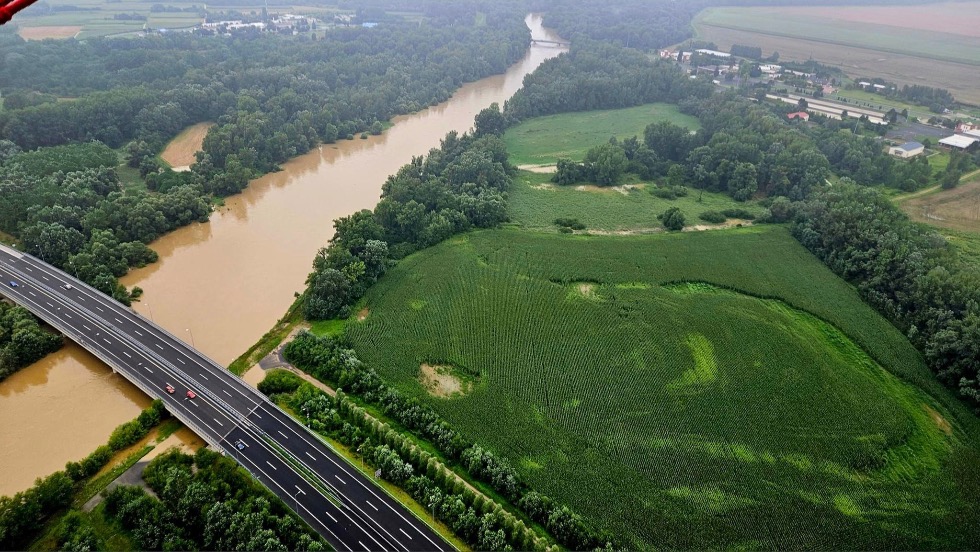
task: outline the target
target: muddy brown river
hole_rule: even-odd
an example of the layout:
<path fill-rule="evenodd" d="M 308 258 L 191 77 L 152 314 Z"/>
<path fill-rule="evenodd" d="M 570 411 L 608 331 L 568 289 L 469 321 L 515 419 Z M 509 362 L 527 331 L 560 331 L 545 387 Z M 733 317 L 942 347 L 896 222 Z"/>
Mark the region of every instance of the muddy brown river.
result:
<path fill-rule="evenodd" d="M 393 119 L 394 126 L 380 136 L 325 145 L 283 164 L 283 171 L 256 179 L 243 194 L 230 198 L 204 223 L 184 227 L 150 244 L 161 259 L 149 267 L 133 271 L 122 280 L 126 286 L 141 286 L 146 293 L 135 309 L 223 364 L 228 364 L 258 340 L 279 319 L 303 287 L 315 253 L 333 235 L 332 220 L 362 209 L 371 209 L 378 201 L 384 180 L 415 155 L 424 154 L 451 130 L 467 131 L 479 111 L 494 102 L 501 104 L 520 88 L 524 75 L 566 49 L 535 45 L 504 74 L 465 85 L 448 101 L 418 113 Z M 8 495 L 31 486 L 34 479 L 62 468 L 67 461 L 79 459 L 106 441 L 113 427 L 132 418 L 150 402 L 145 395 L 74 344 L 0 383 L 0 495 Z M 532 14 L 525 19 L 535 39 L 560 40 L 541 25 L 541 18 Z"/>

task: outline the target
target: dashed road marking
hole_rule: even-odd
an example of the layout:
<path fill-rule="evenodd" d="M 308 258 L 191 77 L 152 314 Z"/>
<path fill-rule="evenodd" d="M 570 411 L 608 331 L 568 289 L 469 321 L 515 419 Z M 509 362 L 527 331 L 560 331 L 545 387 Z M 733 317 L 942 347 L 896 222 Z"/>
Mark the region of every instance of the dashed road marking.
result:
<path fill-rule="evenodd" d="M 369 501 L 365 500 L 366 503 L 371 507 L 377 511 L 379 511 L 377 507 L 376 507 L 371 503 Z"/>
<path fill-rule="evenodd" d="M 118 323 L 122 324 L 124 322 L 118 318 L 114 317 L 114 318 Z"/>
<path fill-rule="evenodd" d="M 183 364 L 187 364 L 186 363 L 182 358 L 178 357 L 177 360 Z"/>
<path fill-rule="evenodd" d="M 161 350 L 163 350 L 163 348 L 159 343 L 155 343 L 154 345 Z"/>
<path fill-rule="evenodd" d="M 325 512 L 325 513 L 334 523 L 338 523 L 336 519 L 328 512 Z"/>
<path fill-rule="evenodd" d="M 309 456 L 309 457 L 315 461 L 317 459 L 314 456 L 307 451 L 305 451 L 305 454 Z"/>
<path fill-rule="evenodd" d="M 266 463 L 275 470 L 277 470 L 277 468 L 267 460 Z"/>
<path fill-rule="evenodd" d="M 129 358 L 133 358 L 132 357 L 128 352 L 124 351 L 123 350 L 123 354 Z"/>
<path fill-rule="evenodd" d="M 46 304 L 50 307 L 54 308 L 54 305 L 49 302 L 46 302 Z"/>
<path fill-rule="evenodd" d="M 223 425 L 217 418 L 213 418 L 216 423 L 218 423 L 218 425 L 223 427 Z"/>
<path fill-rule="evenodd" d="M 36 297 L 36 294 L 34 292 L 30 291 L 27 292 L 32 296 Z"/>
<path fill-rule="evenodd" d="M 407 537 L 411 540 L 413 540 L 412 539 L 411 535 L 410 535 L 401 528 L 398 529 Z"/>
<path fill-rule="evenodd" d="M 87 330 L 91 331 L 92 329 L 86 325 L 85 324 L 81 325 Z"/>
<path fill-rule="evenodd" d="M 276 431 L 285 438 L 288 439 L 288 436 L 281 431 L 279 430 Z"/>
<path fill-rule="evenodd" d="M 232 396 L 227 390 L 223 389 L 222 388 L 222 392 L 223 392 L 229 396 L 230 397 Z"/>
<path fill-rule="evenodd" d="M 342 483 L 340 484 L 345 484 L 346 486 L 346 482 L 343 481 L 339 476 L 335 474 L 335 478 L 339 481 Z"/>
<path fill-rule="evenodd" d="M 111 345 L 111 343 L 108 339 L 104 338 L 103 337 L 103 341 L 107 342 L 106 343 Z"/>
<path fill-rule="evenodd" d="M 142 337 L 144 335 L 142 334 L 137 330 L 134 330 L 134 334 L 135 333 L 140 336 Z"/>

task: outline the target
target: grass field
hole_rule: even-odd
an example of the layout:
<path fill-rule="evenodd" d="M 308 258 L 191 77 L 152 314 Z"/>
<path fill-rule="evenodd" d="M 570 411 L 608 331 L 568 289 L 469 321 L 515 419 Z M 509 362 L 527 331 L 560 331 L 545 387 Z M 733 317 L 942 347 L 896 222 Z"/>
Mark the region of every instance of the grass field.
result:
<path fill-rule="evenodd" d="M 956 188 L 949 190 L 935 189 L 928 192 L 898 199 L 899 206 L 914 220 L 942 228 L 965 232 L 980 233 L 980 171 L 976 171 L 961 178 L 961 182 Z"/>
<path fill-rule="evenodd" d="M 588 231 L 649 231 L 663 228 L 656 217 L 670 207 L 677 206 L 684 212 L 688 226 L 708 224 L 697 217 L 705 211 L 719 211 L 731 208 L 744 208 L 759 217 L 765 210 L 752 202 L 737 202 L 725 194 L 705 192 L 700 203 L 698 190 L 689 190 L 689 195 L 673 200 L 661 199 L 650 193 L 654 183 L 643 183 L 630 176 L 624 177 L 622 185 L 612 188 L 601 188 L 593 186 L 558 186 L 550 183 L 551 175 L 520 171 L 510 188 L 509 215 L 514 223 L 524 228 L 558 230 L 553 221 L 558 218 L 574 218 L 586 225 Z"/>
<path fill-rule="evenodd" d="M 560 156 L 580 161 L 591 147 L 608 141 L 610 137 L 625 138 L 636 136 L 642 138 L 644 129 L 651 123 L 667 121 L 695 130 L 701 127 L 695 117 L 681 114 L 673 104 L 654 103 L 632 108 L 571 113 L 534 118 L 509 129 L 504 136 L 512 165 L 532 165 L 554 164 Z"/>
<path fill-rule="evenodd" d="M 938 386 L 906 339 L 779 227 L 755 227 L 729 231 L 622 237 L 569 236 L 508 230 L 478 232 L 460 236 L 405 259 L 368 292 L 365 303 L 371 315 L 347 325 L 359 356 L 397 387 L 432 404 L 465 433 L 510 458 L 531 483 L 618 535 L 626 547 L 794 549 L 809 548 L 967 548 L 976 543 L 977 511 L 963 497 L 976 497 L 976 419 Z M 443 400 L 428 395 L 419 380 L 421 363 L 448 364 L 475 383 L 470 394 Z M 927 393 L 907 384 L 920 381 Z"/>
<path fill-rule="evenodd" d="M 959 100 L 980 104 L 980 73 L 976 70 L 980 65 L 980 1 L 924 5 L 920 6 L 887 7 L 851 6 L 815 7 L 712 8 L 699 13 L 694 23 L 699 38 L 715 42 L 724 51 L 734 43 L 762 47 L 766 54 L 778 51 L 782 60 L 803 60 L 812 58 L 830 65 L 838 65 L 851 76 L 881 77 L 903 84 L 921 84 L 949 89 Z"/>

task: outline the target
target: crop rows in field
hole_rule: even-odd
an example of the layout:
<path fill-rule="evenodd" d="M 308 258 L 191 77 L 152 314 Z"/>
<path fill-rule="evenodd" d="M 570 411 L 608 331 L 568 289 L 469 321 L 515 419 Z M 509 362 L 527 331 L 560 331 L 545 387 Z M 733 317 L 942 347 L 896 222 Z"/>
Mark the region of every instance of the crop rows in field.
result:
<path fill-rule="evenodd" d="M 425 398 L 466 434 L 509 457 L 532 484 L 613 531 L 630 547 L 873 548 L 956 548 L 968 542 L 961 516 L 973 516 L 954 491 L 961 482 L 943 469 L 961 435 L 946 434 L 964 412 L 934 385 L 939 402 L 881 369 L 864 350 L 905 379 L 929 378 L 909 343 L 780 228 L 752 228 L 738 231 L 622 238 L 565 236 L 502 231 L 468 234 L 407 258 L 366 295 L 371 316 L 347 327 L 360 357 L 403 391 Z M 421 363 L 445 363 L 481 375 L 473 390 L 461 398 L 435 399 L 417 382 Z"/>

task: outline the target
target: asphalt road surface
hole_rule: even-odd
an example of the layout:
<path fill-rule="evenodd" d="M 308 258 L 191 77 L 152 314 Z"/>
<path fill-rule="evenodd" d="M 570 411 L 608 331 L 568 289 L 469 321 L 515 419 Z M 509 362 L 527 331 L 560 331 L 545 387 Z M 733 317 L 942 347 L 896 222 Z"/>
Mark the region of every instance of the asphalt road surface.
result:
<path fill-rule="evenodd" d="M 169 411 L 218 450 L 234 458 L 311 525 L 337 550 L 404 551 L 454 550 L 443 539 L 371 480 L 352 467 L 322 440 L 272 403 L 262 394 L 173 335 L 118 302 L 65 273 L 33 257 L 0 245 L 0 293 L 27 309 L 103 360 L 150 396 L 163 400 Z"/>

